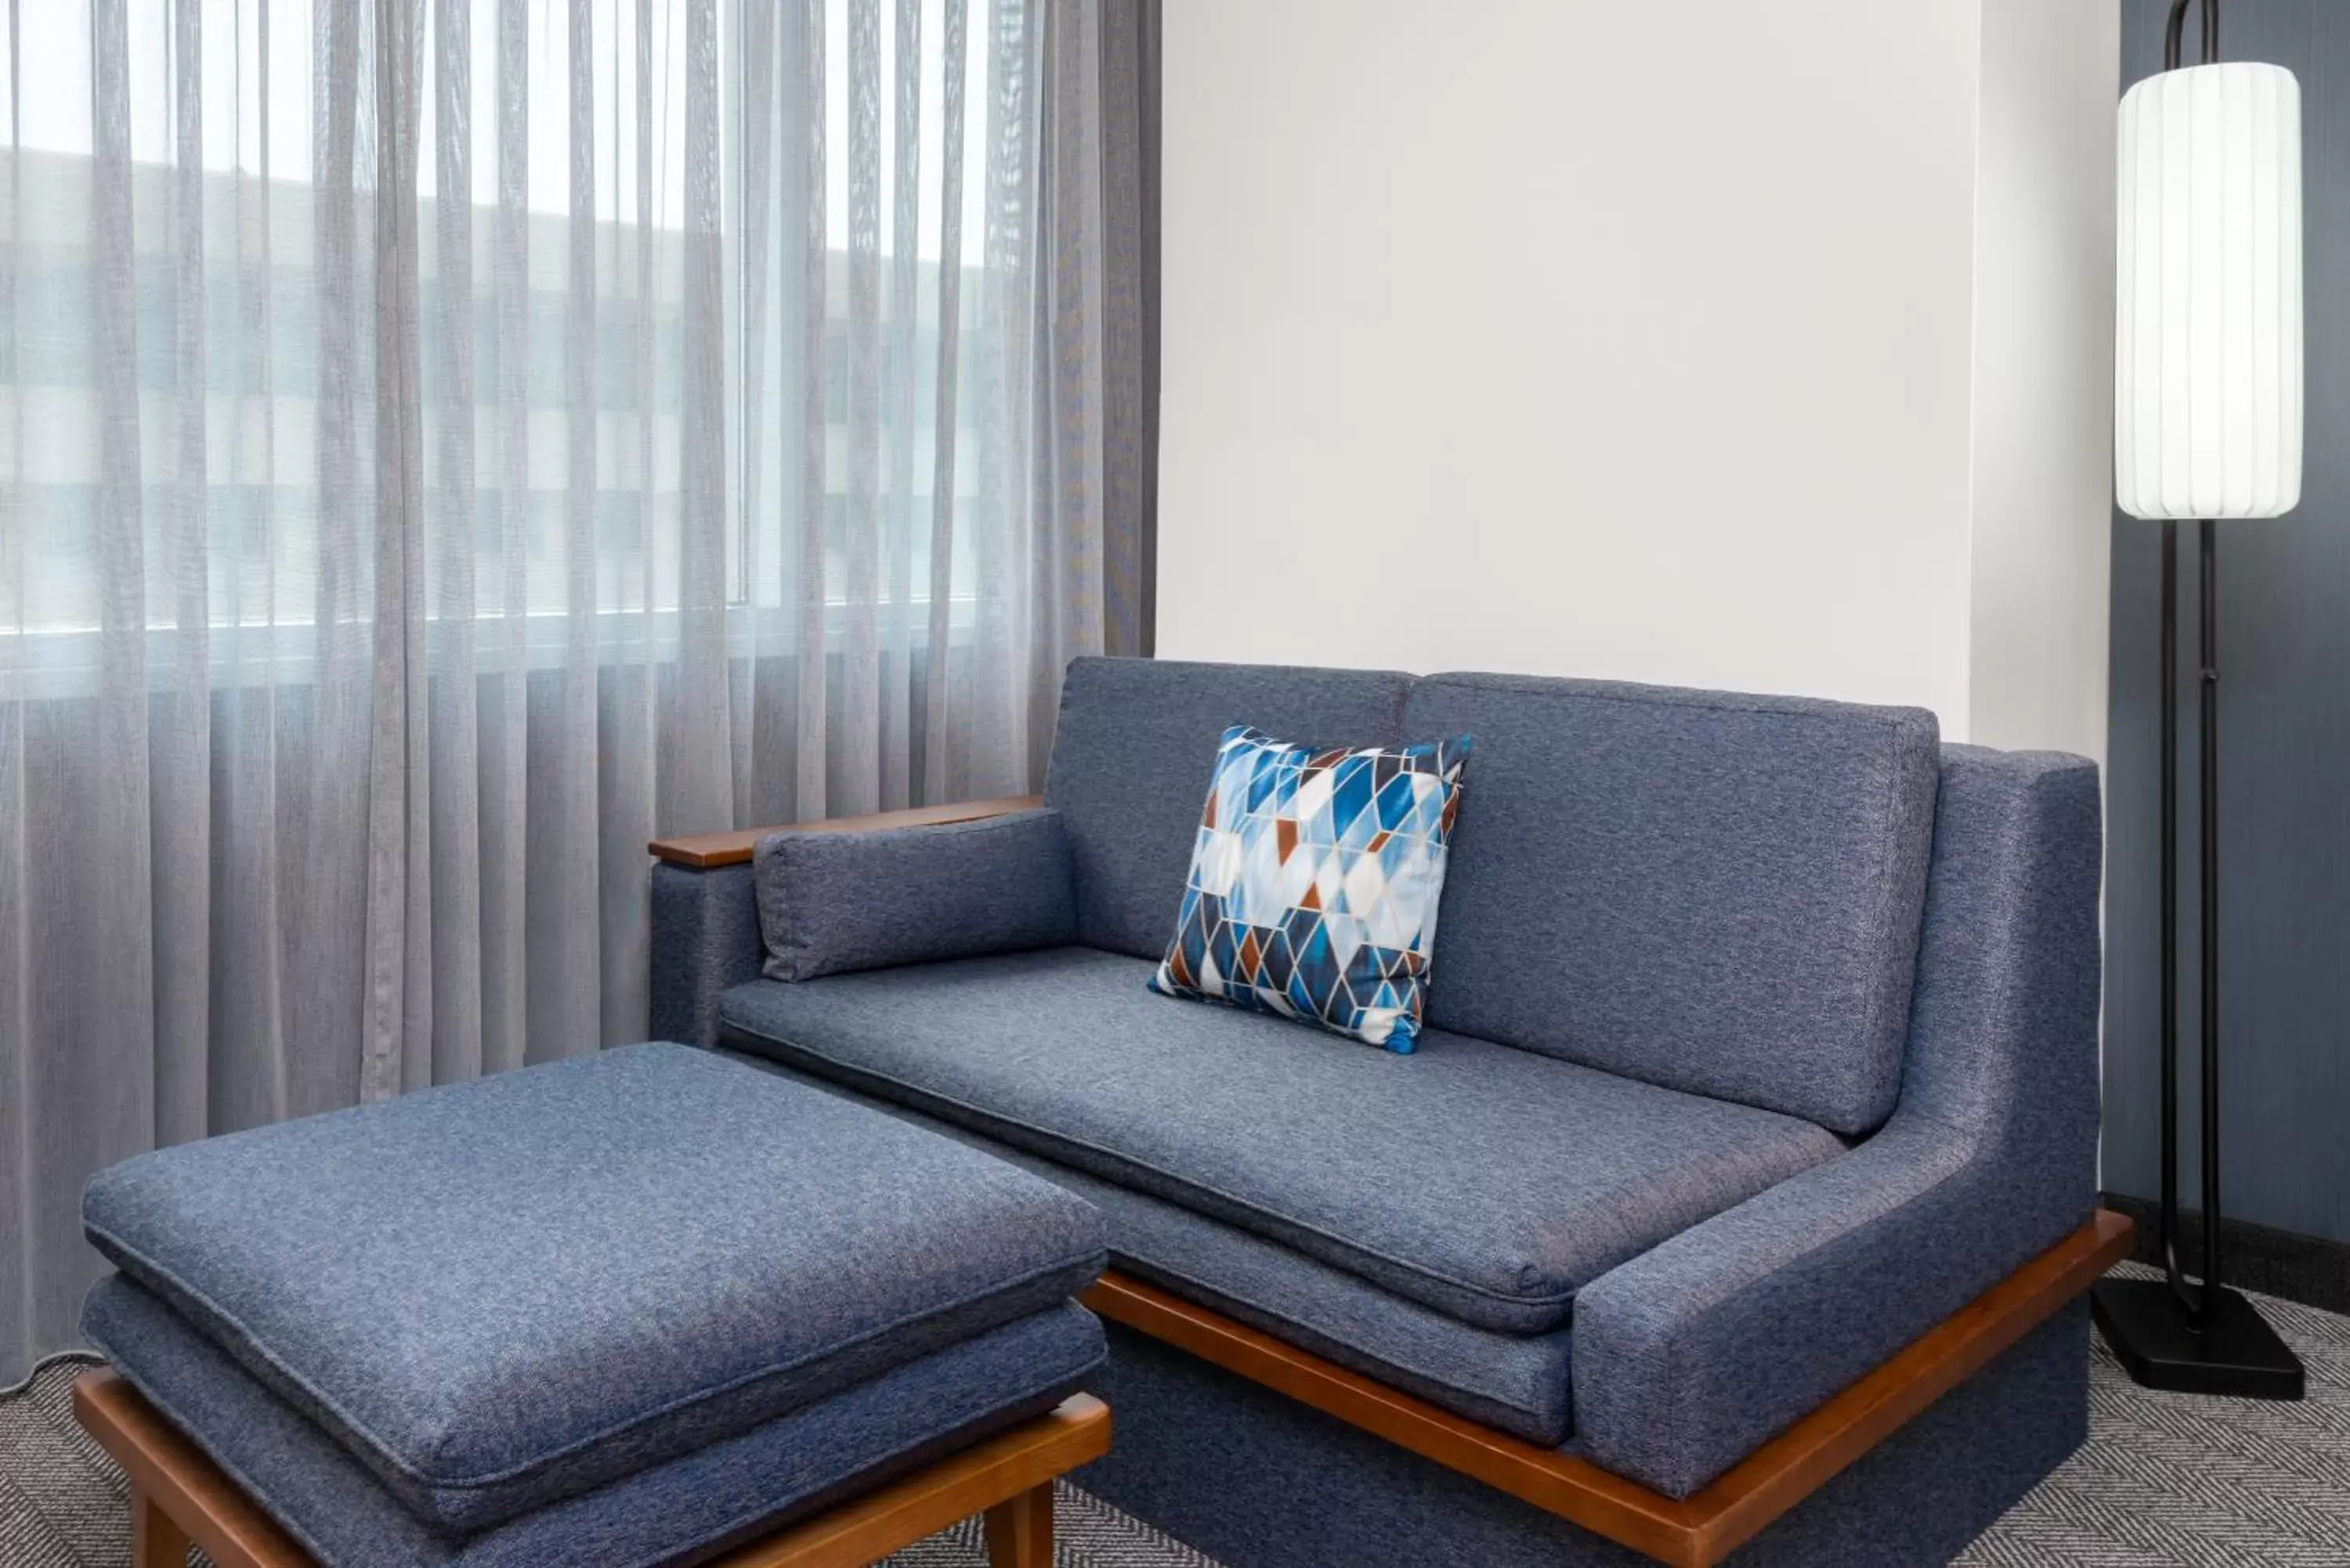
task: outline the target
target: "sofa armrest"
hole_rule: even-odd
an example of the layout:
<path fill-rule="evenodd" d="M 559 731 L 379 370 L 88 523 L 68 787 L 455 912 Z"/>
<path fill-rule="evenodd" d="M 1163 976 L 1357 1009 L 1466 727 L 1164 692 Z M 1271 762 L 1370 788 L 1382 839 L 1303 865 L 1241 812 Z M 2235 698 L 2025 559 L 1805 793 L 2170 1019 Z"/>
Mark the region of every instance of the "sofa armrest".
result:
<path fill-rule="evenodd" d="M 1575 1303 L 1573 1376 L 1577 1441 L 1596 1463 L 1671 1496 L 1685 1497 L 2081 1225 L 2094 1210 L 2097 1097 L 2099 810 L 2095 766 L 2074 757 L 1947 748 L 1901 1094 L 1893 1119 L 1856 1148 L 1690 1230 L 1591 1282 Z"/>
<path fill-rule="evenodd" d="M 648 848 L 655 859 L 649 888 L 650 934 L 650 1036 L 707 1044 L 715 1041 L 717 998 L 725 989 L 758 977 L 764 954 L 760 930 L 753 863 L 756 843 L 781 828 L 764 827 L 653 840 Z M 804 830 L 857 833 L 972 821 L 1035 807 L 1040 797 L 1029 795 L 894 811 L 789 826 Z"/>
<path fill-rule="evenodd" d="M 1032 809 L 1043 805 L 1041 795 L 1031 794 L 897 810 L 785 825 L 653 839 L 648 850 L 657 860 L 691 869 L 704 870 L 752 863 L 758 841 L 781 831 L 862 833 L 966 822 Z"/>

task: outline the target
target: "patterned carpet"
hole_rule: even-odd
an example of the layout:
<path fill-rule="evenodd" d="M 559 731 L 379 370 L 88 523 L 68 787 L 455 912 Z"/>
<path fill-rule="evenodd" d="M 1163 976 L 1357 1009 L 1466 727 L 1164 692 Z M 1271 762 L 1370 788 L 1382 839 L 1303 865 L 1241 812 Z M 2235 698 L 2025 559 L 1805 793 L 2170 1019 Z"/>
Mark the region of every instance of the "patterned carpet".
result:
<path fill-rule="evenodd" d="M 2350 1318 L 2259 1297 L 2266 1314 L 2308 1365 L 2309 1399 L 2298 1405 L 2197 1399 L 2136 1388 L 2099 1345 L 2093 1369 L 2090 1442 L 1961 1556 L 1958 1568 L 2346 1568 L 2350 1563 Z M 84 1361 L 62 1356 L 48 1363 L 23 1387 L 0 1394 L 0 1563 L 8 1568 L 123 1568 L 128 1560 L 125 1484 L 119 1471 L 71 1421 L 67 1390 Z M 1208 1559 L 1075 1489 L 1063 1488 L 1057 1511 L 1060 1568 L 1216 1568 Z M 891 1558 L 892 1568 L 985 1568 L 975 1520 Z"/>
<path fill-rule="evenodd" d="M 2129 1382 L 2103 1344 L 2094 1336 L 2089 1441 L 1957 1560 L 1967 1568 L 2350 1568 L 2350 1317 L 2254 1294 L 2264 1314 L 2306 1365 L 2307 1397 L 2299 1403 L 2206 1398 L 2147 1390 Z M 2126 1263 L 2115 1272 L 2150 1278 L 2158 1272 Z"/>

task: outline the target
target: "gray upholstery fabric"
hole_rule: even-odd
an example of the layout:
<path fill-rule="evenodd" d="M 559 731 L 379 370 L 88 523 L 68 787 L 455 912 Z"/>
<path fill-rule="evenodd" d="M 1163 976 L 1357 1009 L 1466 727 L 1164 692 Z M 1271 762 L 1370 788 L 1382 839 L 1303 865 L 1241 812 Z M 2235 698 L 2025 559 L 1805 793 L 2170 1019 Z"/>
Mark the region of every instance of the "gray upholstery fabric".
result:
<path fill-rule="evenodd" d="M 340 1447 L 150 1293 L 118 1275 L 100 1282 L 84 1303 L 83 1329 L 127 1377 L 321 1562 L 341 1568 L 639 1568 L 689 1560 L 855 1495 L 1051 1407 L 1098 1374 L 1103 1334 L 1092 1315 L 1067 1303 L 1004 1324 L 730 1438 L 483 1531 L 454 1537 L 430 1529 Z"/>
<path fill-rule="evenodd" d="M 649 888 L 651 915 L 650 1037 L 706 1044 L 715 1038 L 718 998 L 727 987 L 758 977 L 764 956 L 753 864 L 740 864 L 704 870 L 658 861 L 650 871 Z"/>
<path fill-rule="evenodd" d="M 1676 1088 L 1783 1111 L 1850 1135 L 1876 1127 L 1890 1111 L 1898 1087 L 1932 822 L 1938 759 L 1936 720 L 1927 711 L 1605 683 L 1490 675 L 1437 675 L 1416 683 L 1405 711 L 1408 733 L 1476 736 L 1448 866 L 1428 1022 Z"/>
<path fill-rule="evenodd" d="M 1900 1106 L 1888 1126 L 1856 1149 L 1675 1236 L 1588 1284 L 1575 1303 L 1575 1404 L 1579 1438 L 1597 1463 L 1672 1495 L 1685 1495 L 2085 1220 L 2094 1203 L 2097 1091 L 2099 810 L 2095 768 L 2077 757 L 1950 747 L 1943 763 L 1932 872 Z"/>
<path fill-rule="evenodd" d="M 1063 813 L 1075 866 L 1078 941 L 1110 951 L 1157 959 L 1172 938 L 1218 740 L 1231 723 L 1248 722 L 1284 741 L 1366 746 L 1396 742 L 1409 676 L 1399 673 L 1086 658 L 1071 661 L 1066 678 L 1045 788 L 1046 803 Z"/>
<path fill-rule="evenodd" d="M 918 1129 L 681 1044 L 627 1047 L 146 1155 L 94 1177 L 84 1197 L 85 1226 L 99 1249 L 339 1440 L 418 1515 L 446 1529 L 474 1530 L 735 1433 L 1074 1293 L 1105 1262 L 1102 1218 L 1060 1189 Z"/>
<path fill-rule="evenodd" d="M 1074 936 L 1074 899 L 1066 841 L 1057 812 L 1043 809 L 972 821 L 877 832 L 783 830 L 761 839 L 755 849 L 755 878 L 767 979 L 797 982 L 832 973 L 1065 944 Z"/>
<path fill-rule="evenodd" d="M 1268 1334 L 1471 1418 L 1536 1443 L 1559 1444 L 1570 1431 L 1569 1329 L 1523 1336 L 1472 1327 L 1277 1242 L 957 1125 L 764 1058 L 739 1054 L 736 1059 L 809 1083 L 971 1145 L 1061 1185 L 1105 1213 L 1114 1265 Z"/>
<path fill-rule="evenodd" d="M 2077 758 L 1936 747 L 1926 715 L 1828 704 L 1460 675 L 1420 683 L 1402 728 L 1478 736 L 1443 907 L 1430 1039 L 1469 1057 L 1486 1049 L 1467 1029 L 1618 1071 L 1804 1106 L 1866 1142 L 1813 1148 L 1700 1220 L 1669 1224 L 1581 1285 L 1570 1361 L 1576 1443 L 1597 1461 L 1663 1491 L 1689 1492 L 2081 1222 L 2094 1197 L 2099 824 L 2095 768 Z M 772 985 L 726 992 L 731 1038 L 1284 1245 L 1463 1322 L 1526 1334 L 1561 1317 L 1455 1267 L 1504 1257 L 1513 1224 L 1555 1199 L 1548 1161 L 1586 1132 L 1582 1113 L 1526 1134 L 1531 1116 L 1477 1106 L 1475 1094 L 1384 1097 L 1378 1087 L 1374 1059 L 1341 1084 L 1315 1059 L 1252 1047 L 1280 1023 L 1226 1014 L 1214 1027 L 1134 1012 L 1093 955 L 1047 953 L 817 981 L 781 1012 Z M 1165 1281 L 1296 1342 L 1346 1323 L 1357 1365 L 1439 1401 L 1510 1400 L 1507 1375 L 1433 1393 L 1390 1363 L 1409 1354 L 1335 1307 L 1284 1308 L 1271 1285 L 1226 1259 L 1218 1276 L 1196 1259 Z M 1544 1034 L 1557 1016 L 1637 1018 L 1635 1002 L 1653 1002 L 1661 1027 L 1596 1037 Z M 1598 895 L 1565 908 L 1563 843 L 1605 873 Z M 1605 1125 L 1588 1141 L 1586 1176 L 1621 1163 Z M 1544 1267 L 1557 1264 L 1577 1226 L 1562 1220 L 1545 1235 Z M 1092 999 L 1065 1010 L 1040 998 L 1066 985 Z M 1906 960 L 1898 909 L 1915 906 Z"/>
<path fill-rule="evenodd" d="M 722 1039 L 904 1102 L 1266 1236 L 1469 1324 L 1509 1332 L 1538 1332 L 1564 1323 L 1577 1287 L 1678 1231 L 1841 1151 L 1834 1136 L 1789 1116 L 1682 1094 L 1471 1038 L 1430 1031 L 1410 1057 L 1378 1052 L 1291 1022 L 1158 996 L 1144 988 L 1149 961 L 1072 948 L 827 978 L 798 985 L 756 981 L 722 997 Z"/>

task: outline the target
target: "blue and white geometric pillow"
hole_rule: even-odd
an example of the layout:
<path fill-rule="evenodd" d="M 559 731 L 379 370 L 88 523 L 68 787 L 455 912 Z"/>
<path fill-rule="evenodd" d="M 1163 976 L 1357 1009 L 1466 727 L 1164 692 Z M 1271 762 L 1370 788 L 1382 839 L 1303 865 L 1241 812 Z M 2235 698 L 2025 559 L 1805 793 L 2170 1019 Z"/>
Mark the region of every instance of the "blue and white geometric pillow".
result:
<path fill-rule="evenodd" d="M 1471 737 L 1394 748 L 1315 750 L 1280 742 L 1243 724 L 1222 736 L 1173 942 L 1149 984 L 1164 995 L 1216 1000 L 1310 1022 L 1400 1054 L 1412 1052 L 1420 1027 L 1449 844 Z"/>

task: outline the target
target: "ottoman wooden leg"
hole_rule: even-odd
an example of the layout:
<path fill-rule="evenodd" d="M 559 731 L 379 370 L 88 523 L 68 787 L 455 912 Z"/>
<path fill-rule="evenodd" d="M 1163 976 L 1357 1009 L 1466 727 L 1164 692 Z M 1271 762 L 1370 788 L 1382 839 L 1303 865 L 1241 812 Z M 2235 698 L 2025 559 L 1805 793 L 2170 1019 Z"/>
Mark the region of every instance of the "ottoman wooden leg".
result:
<path fill-rule="evenodd" d="M 130 1568 L 185 1568 L 191 1542 L 189 1536 L 144 1491 L 134 1486 L 130 1493 Z"/>
<path fill-rule="evenodd" d="M 1049 1480 L 985 1511 L 984 1528 L 992 1568 L 1052 1568 L 1054 1551 L 1053 1485 Z"/>

